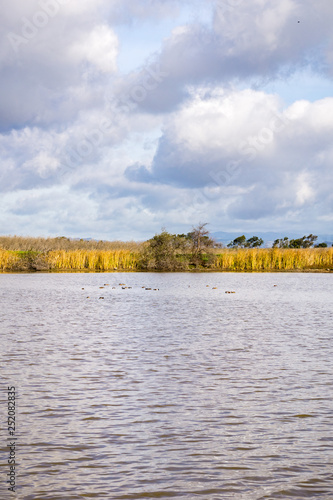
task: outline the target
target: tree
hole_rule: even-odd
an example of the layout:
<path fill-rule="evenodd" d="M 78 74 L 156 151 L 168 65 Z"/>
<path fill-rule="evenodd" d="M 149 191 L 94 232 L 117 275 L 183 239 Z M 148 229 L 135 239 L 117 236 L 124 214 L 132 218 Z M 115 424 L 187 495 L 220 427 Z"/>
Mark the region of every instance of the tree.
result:
<path fill-rule="evenodd" d="M 248 239 L 246 239 L 245 235 L 243 235 L 236 238 L 226 246 L 233 248 L 251 248 L 260 247 L 264 242 L 260 237 L 254 236 Z"/>
<path fill-rule="evenodd" d="M 236 238 L 231 242 L 227 245 L 228 247 L 235 248 L 244 248 L 246 243 L 246 239 L 245 235 L 243 235 Z"/>
<path fill-rule="evenodd" d="M 309 248 L 313 246 L 318 237 L 312 234 L 311 234 L 307 236 L 303 236 L 302 238 L 294 239 L 289 240 L 286 236 L 282 239 L 276 239 L 273 244 L 273 248 L 277 247 L 280 248 Z"/>
<path fill-rule="evenodd" d="M 308 235 L 310 236 L 303 236 L 302 238 L 290 240 L 289 244 L 289 248 L 309 248 L 313 246 L 318 237 L 312 234 Z"/>
<path fill-rule="evenodd" d="M 282 238 L 284 239 L 276 239 L 273 244 L 273 248 L 289 248 L 289 238 L 287 237 Z"/>
<path fill-rule="evenodd" d="M 263 245 L 264 242 L 263 239 L 256 237 L 258 236 L 253 236 L 253 237 L 248 239 L 245 246 L 251 248 L 259 247 Z"/>
<path fill-rule="evenodd" d="M 210 232 L 206 229 L 207 223 L 199 223 L 197 227 L 193 227 L 191 232 L 187 234 L 187 238 L 191 241 L 191 249 L 192 253 L 191 264 L 196 266 L 199 265 L 206 267 L 208 267 L 213 263 L 217 256 L 212 252 L 212 249 L 221 247 L 220 243 L 216 242 L 216 240 L 210 236 Z"/>
<path fill-rule="evenodd" d="M 221 245 L 211 238 L 205 224 L 200 223 L 197 227 L 193 227 L 191 232 L 187 234 L 170 234 L 163 227 L 161 233 L 156 235 L 146 242 L 144 249 L 141 253 L 139 264 L 142 269 L 162 271 L 179 271 L 188 269 L 190 265 L 208 267 L 213 263 L 216 257 L 211 250 L 214 248 L 219 248 Z"/>
<path fill-rule="evenodd" d="M 303 247 L 301 248 L 309 248 L 313 246 L 315 242 L 318 238 L 318 236 L 311 234 L 309 236 L 305 237 L 303 237 Z"/>
<path fill-rule="evenodd" d="M 169 233 L 163 228 L 161 233 L 156 235 L 148 241 L 140 259 L 140 267 L 147 270 L 168 271 L 174 271 L 186 269 L 187 264 L 179 259 L 176 252 L 185 248 L 186 242 L 182 236 L 173 235 Z"/>
<path fill-rule="evenodd" d="M 319 243 L 318 245 L 315 245 L 315 248 L 327 248 L 328 246 L 328 244 L 324 242 L 321 242 L 323 243 Z"/>
<path fill-rule="evenodd" d="M 209 230 L 205 229 L 208 223 L 199 223 L 198 227 L 193 227 L 191 232 L 187 234 L 187 238 L 191 240 L 192 244 L 192 251 L 193 255 L 200 256 L 204 252 L 205 252 L 209 249 L 218 247 L 220 246 L 214 239 L 209 236 L 210 234 Z"/>

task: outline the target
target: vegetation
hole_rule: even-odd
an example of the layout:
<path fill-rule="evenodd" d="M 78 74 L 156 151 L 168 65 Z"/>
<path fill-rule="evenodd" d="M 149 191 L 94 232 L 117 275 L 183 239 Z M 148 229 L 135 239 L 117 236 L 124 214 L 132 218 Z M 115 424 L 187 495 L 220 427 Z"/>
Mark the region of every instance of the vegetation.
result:
<path fill-rule="evenodd" d="M 161 234 L 155 236 L 147 242 L 139 258 L 139 267 L 144 270 L 169 271 L 180 271 L 186 269 L 186 264 L 180 256 L 185 252 L 187 241 L 186 235 L 175 235 L 169 234 L 166 230 L 162 230 Z"/>
<path fill-rule="evenodd" d="M 126 249 L 124 250 L 95 250 L 51 251 L 46 254 L 44 258 L 50 270 L 69 270 L 92 271 L 136 270 L 138 266 L 138 262 L 139 254 Z"/>
<path fill-rule="evenodd" d="M 224 250 L 217 255 L 216 266 L 218 270 L 233 271 L 281 271 L 304 270 L 333 270 L 333 248 L 324 248 L 292 249 L 266 248 L 264 249 L 246 249 Z"/>
<path fill-rule="evenodd" d="M 263 239 L 260 238 L 256 236 L 254 236 L 248 239 L 246 239 L 245 235 L 241 235 L 243 236 L 238 237 L 228 244 L 227 246 L 233 248 L 254 248 L 262 246 L 264 242 Z"/>
<path fill-rule="evenodd" d="M 134 242 L 108 241 L 103 241 L 76 239 L 72 239 L 64 237 L 48 238 L 38 238 L 14 236 L 0 236 L 0 249 L 15 251 L 27 251 L 44 252 L 62 250 L 68 251 L 83 250 L 87 251 L 90 250 L 102 250 L 106 251 L 123 250 L 129 250 L 133 252 L 139 252 L 143 244 Z"/>
<path fill-rule="evenodd" d="M 312 234 L 308 235 L 310 236 L 303 236 L 302 238 L 289 240 L 287 237 L 282 238 L 284 239 L 279 239 L 275 240 L 273 244 L 273 248 L 309 248 L 313 246 L 315 241 L 319 238 L 316 236 Z M 326 244 L 321 244 L 321 246 L 325 245 Z"/>
<path fill-rule="evenodd" d="M 111 251 L 99 250 L 56 250 L 43 253 L 42 252 L 24 251 L 26 252 L 3 250 L 0 249 L 0 271 L 55 271 L 66 270 L 89 271 L 135 270 L 138 266 L 138 260 L 139 254 L 128 250 L 117 250 Z"/>
<path fill-rule="evenodd" d="M 37 271 L 60 270 L 99 271 L 130 270 L 137 269 L 139 254 L 142 248 L 142 244 L 133 242 L 112 242 L 89 240 L 73 240 L 65 237 L 53 238 L 28 238 L 13 236 L 15 237 L 0 237 L 0 271 Z"/>
<path fill-rule="evenodd" d="M 216 255 L 212 250 L 221 246 L 214 239 L 209 236 L 209 231 L 205 228 L 207 224 L 200 224 L 196 227 L 192 228 L 192 231 L 187 234 L 174 235 L 170 234 L 164 229 L 161 234 L 155 236 L 147 242 L 139 262 L 139 267 L 144 270 L 171 271 L 180 271 L 200 267 L 211 267 L 214 263 L 216 259 Z"/>
<path fill-rule="evenodd" d="M 231 271 L 277 271 L 308 270 L 333 270 L 333 248 L 320 244 L 313 248 L 308 245 L 315 242 L 313 235 L 296 240 L 290 240 L 287 247 L 285 238 L 271 248 L 259 248 L 262 244 L 259 238 L 255 237 L 246 240 L 245 236 L 237 238 L 225 249 L 210 236 L 205 224 L 200 224 L 187 234 L 170 234 L 165 229 L 145 243 L 135 243 L 71 240 L 67 238 L 54 238 L 50 239 L 11 237 L 0 237 L 0 272 L 61 271 L 129 271 L 133 270 L 154 271 L 177 271 L 200 270 Z M 290 247 L 296 241 L 301 241 L 300 246 Z"/>

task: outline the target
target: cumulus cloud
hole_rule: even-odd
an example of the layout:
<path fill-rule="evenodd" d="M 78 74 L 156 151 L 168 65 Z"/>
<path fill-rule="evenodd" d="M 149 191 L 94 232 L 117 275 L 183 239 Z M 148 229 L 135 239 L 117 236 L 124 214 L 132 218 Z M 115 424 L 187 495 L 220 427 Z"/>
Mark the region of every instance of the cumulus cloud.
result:
<path fill-rule="evenodd" d="M 98 11 L 103 1 L 95 3 L 87 0 L 81 3 L 56 0 L 33 2 L 25 2 L 14 0 L 5 10 L 6 15 L 0 21 L 1 48 L 0 57 L 0 69 L 2 73 L 2 91 L 0 97 L 0 104 L 2 111 L 0 122 L 1 129 L 5 131 L 13 127 L 18 128 L 31 124 L 45 126 L 64 120 L 75 118 L 80 109 L 92 107 L 98 103 L 100 98 L 99 84 L 105 79 L 116 72 L 116 64 L 118 52 L 118 40 L 111 26 L 105 24 L 102 13 Z"/>
<path fill-rule="evenodd" d="M 323 197 L 327 200 L 328 186 L 332 185 L 333 175 L 330 167 L 333 149 L 330 137 L 333 126 L 333 99 L 329 98 L 313 103 L 302 101 L 283 110 L 278 97 L 251 90 L 227 92 L 219 89 L 200 91 L 169 119 L 151 166 L 130 166 L 125 173 L 134 182 L 145 182 L 181 188 L 201 188 L 203 199 L 211 201 L 229 197 L 230 201 L 227 211 L 230 216 L 243 219 L 258 219 L 269 215 L 284 214 L 293 209 L 301 210 L 316 203 L 321 204 Z M 237 196 L 226 189 L 232 186 L 243 188 Z"/>
<path fill-rule="evenodd" d="M 5 232 L 20 232 L 11 228 L 31 228 L 32 233 L 126 238 L 126 232 L 138 239 L 173 223 L 183 233 L 182 225 L 190 225 L 200 220 L 209 220 L 218 228 L 222 220 L 227 230 L 260 222 L 260 227 L 267 230 L 274 226 L 312 224 L 311 231 L 330 223 L 333 206 L 332 171 L 333 149 L 331 145 L 333 98 L 307 100 L 302 96 L 288 107 L 279 96 L 260 90 L 262 83 L 273 82 L 310 67 L 313 75 L 332 78 L 333 44 L 332 30 L 333 12 L 330 0 L 207 0 L 182 1 L 178 0 L 12 0 L 3 8 L 0 24 L 0 61 L 1 83 L 0 103 L 1 205 Z M 117 63 L 122 44 L 117 27 L 124 24 L 132 29 L 147 29 L 147 45 L 151 36 L 157 37 L 158 26 L 169 26 L 169 36 L 160 39 L 160 49 L 144 61 L 138 59 L 136 70 L 126 74 L 120 73 Z"/>
<path fill-rule="evenodd" d="M 116 61 L 118 49 L 118 40 L 114 32 L 107 26 L 105 24 L 94 27 L 88 34 L 82 33 L 81 37 L 76 40 L 69 49 L 69 54 L 73 61 L 74 65 L 80 63 L 85 62 L 91 65 L 103 73 L 111 73 L 116 72 Z"/>
<path fill-rule="evenodd" d="M 46 129 L 39 127 L 27 127 L 17 130 L 13 130 L 7 134 L 0 134 L 0 152 L 2 159 L 0 175 L 0 192 L 7 192 L 13 190 L 28 190 L 35 187 L 53 184 L 60 184 L 81 181 L 87 177 L 98 178 L 100 173 L 107 178 L 113 178 L 117 172 L 122 174 L 129 162 L 141 157 L 144 162 L 151 157 L 152 152 L 150 148 L 142 149 L 141 143 L 147 140 L 146 133 L 159 125 L 159 120 L 155 116 L 137 115 L 129 116 L 119 113 L 113 113 L 112 109 L 107 112 L 101 110 L 83 111 L 79 114 L 78 119 L 65 127 L 54 127 Z M 123 158 L 123 166 L 118 162 L 119 158 Z M 127 151 L 126 157 L 122 155 L 122 150 Z"/>
<path fill-rule="evenodd" d="M 249 80 L 255 78 L 263 81 L 285 74 L 289 74 L 306 66 L 322 73 L 332 75 L 332 59 L 333 37 L 331 27 L 333 20 L 333 10 L 329 0 L 320 0 L 315 3 L 310 0 L 301 1 L 297 0 L 256 0 L 246 1 L 221 0 L 213 3 L 214 8 L 211 25 L 199 22 L 179 26 L 164 43 L 161 52 L 157 57 L 157 63 L 168 75 L 153 93 L 152 91 L 140 106 L 151 112 L 159 112 L 174 109 L 188 96 L 187 85 L 200 85 L 208 81 L 212 81 L 226 85 L 232 81 L 237 82 L 241 79 Z M 128 90 L 128 85 L 124 81 L 124 88 Z"/>

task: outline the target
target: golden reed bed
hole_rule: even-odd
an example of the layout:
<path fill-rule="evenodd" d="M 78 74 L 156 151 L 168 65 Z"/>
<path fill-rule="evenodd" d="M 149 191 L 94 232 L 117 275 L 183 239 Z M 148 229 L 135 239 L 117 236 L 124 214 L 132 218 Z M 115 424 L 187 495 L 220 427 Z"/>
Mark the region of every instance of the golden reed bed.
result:
<path fill-rule="evenodd" d="M 73 250 L 49 250 L 45 252 L 35 251 L 17 251 L 0 249 L 0 272 L 28 271 L 131 271 L 140 270 L 140 252 L 139 247 L 133 251 L 132 249 L 100 250 L 81 249 Z M 333 248 L 289 249 L 270 249 L 219 249 L 214 251 L 215 259 L 206 270 L 225 271 L 280 271 L 333 270 Z"/>
<path fill-rule="evenodd" d="M 138 255 L 128 250 L 56 250 L 43 253 L 24 251 L 26 252 L 2 250 L 0 248 L 0 271 L 4 272 L 19 271 L 63 271 L 67 270 L 88 271 L 103 271 L 126 270 L 133 270 L 137 269 Z"/>
<path fill-rule="evenodd" d="M 333 269 L 333 248 L 288 249 L 268 248 L 270 249 L 251 249 L 223 250 L 218 252 L 216 261 L 213 266 L 218 270 L 251 271 L 271 271 L 294 270 Z"/>

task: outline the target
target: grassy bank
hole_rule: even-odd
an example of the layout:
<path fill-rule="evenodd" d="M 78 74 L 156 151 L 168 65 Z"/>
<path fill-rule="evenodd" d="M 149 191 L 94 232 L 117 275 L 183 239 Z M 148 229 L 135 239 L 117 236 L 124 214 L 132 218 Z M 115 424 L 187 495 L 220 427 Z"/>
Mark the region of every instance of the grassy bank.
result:
<path fill-rule="evenodd" d="M 108 250 L 102 251 L 98 250 L 52 251 L 48 252 L 44 257 L 51 270 L 77 270 L 102 271 L 125 270 L 137 270 L 138 264 L 139 254 L 126 250 Z"/>
<path fill-rule="evenodd" d="M 268 248 L 270 249 L 244 249 L 230 250 L 226 249 L 217 253 L 214 266 L 217 270 L 232 271 L 280 271 L 297 270 L 301 271 L 310 270 L 322 270 L 333 269 L 333 248 L 286 249 Z"/>
<path fill-rule="evenodd" d="M 0 271 L 4 272 L 35 271 L 110 271 L 120 270 L 127 271 L 137 269 L 138 255 L 128 250 L 103 251 L 89 250 L 77 250 L 71 251 L 60 250 L 50 251 L 45 253 L 28 251 L 23 252 L 17 251 L 0 250 Z"/>
<path fill-rule="evenodd" d="M 38 246 L 35 241 L 35 245 L 30 244 L 30 249 L 10 249 L 0 248 L 0 272 L 66 271 L 130 271 L 141 270 L 141 255 L 142 245 L 134 243 L 128 244 L 124 243 L 121 249 L 121 242 L 103 242 L 104 246 L 110 245 L 109 249 L 91 248 L 99 242 L 72 242 L 73 246 L 78 245 L 86 248 L 64 248 L 41 250 L 37 250 Z M 290 271 L 333 270 L 333 248 L 287 249 L 229 249 L 216 249 L 210 254 L 209 265 L 196 267 L 197 270 L 234 271 L 258 272 L 263 271 Z M 177 257 L 184 265 L 182 270 L 189 270 L 194 268 L 191 264 L 191 254 L 184 254 Z M 40 248 L 44 243 L 39 240 Z M 69 242 L 64 242 L 62 246 L 66 246 Z"/>
<path fill-rule="evenodd" d="M 0 271 L 4 272 L 37 271 L 95 271 L 136 270 L 142 244 L 134 242 L 109 241 L 81 240 L 73 240 L 65 237 L 53 238 L 36 238 L 11 236 L 13 237 L 0 237 Z"/>

